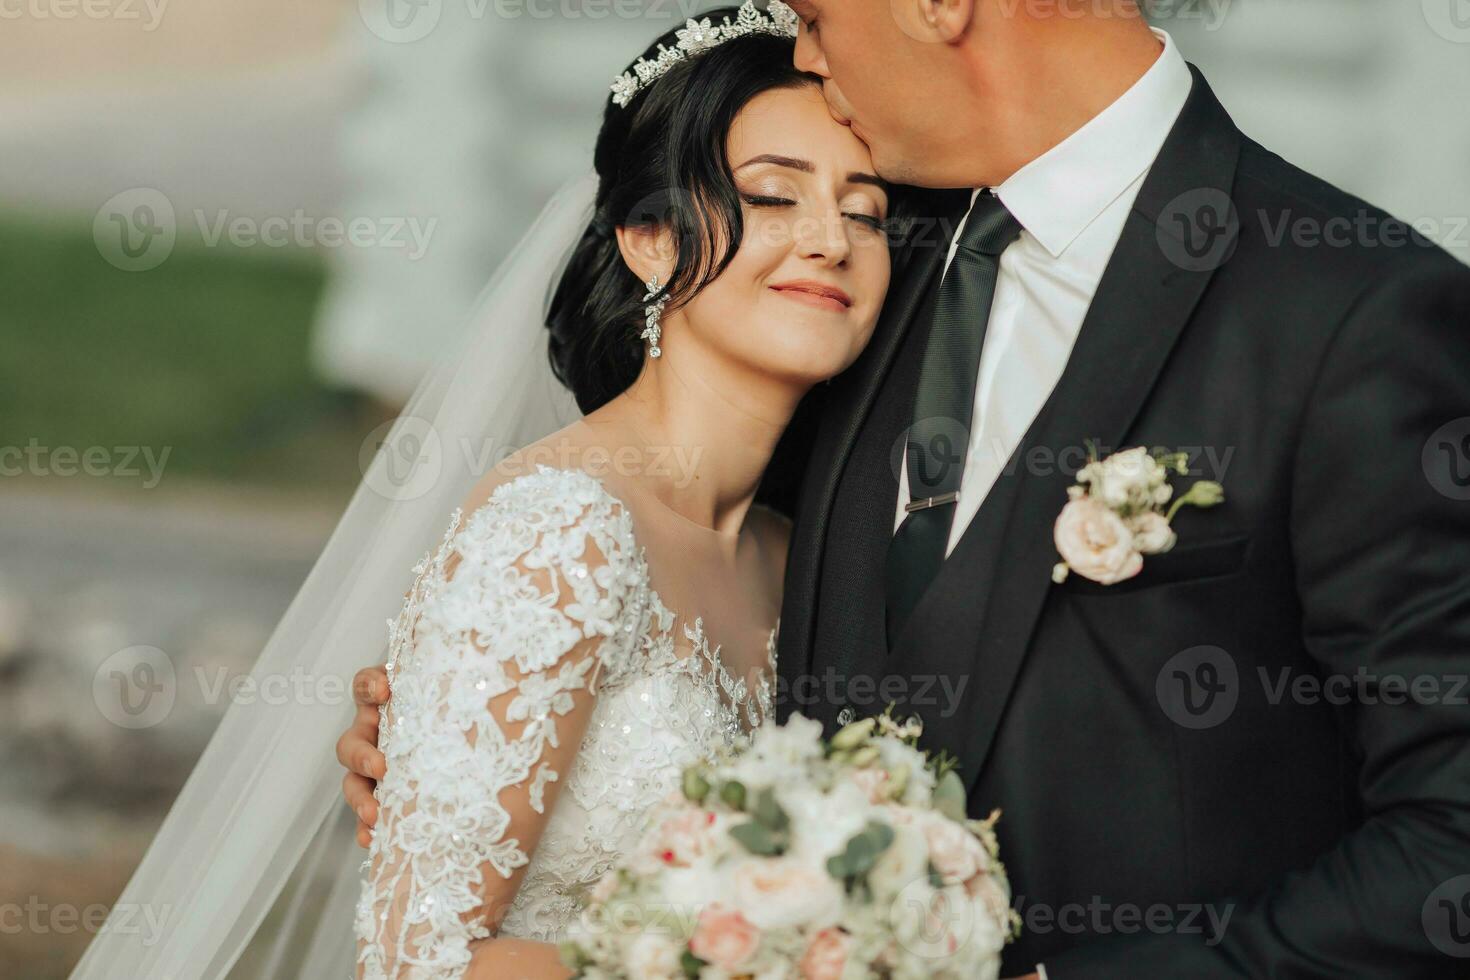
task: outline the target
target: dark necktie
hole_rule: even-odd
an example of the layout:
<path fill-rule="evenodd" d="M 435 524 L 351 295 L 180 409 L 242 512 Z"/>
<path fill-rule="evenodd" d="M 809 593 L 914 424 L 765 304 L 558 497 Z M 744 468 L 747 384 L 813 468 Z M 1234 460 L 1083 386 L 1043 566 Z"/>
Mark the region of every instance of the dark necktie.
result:
<path fill-rule="evenodd" d="M 886 571 L 886 629 L 890 650 L 903 625 L 942 565 L 954 518 L 967 449 L 981 352 L 998 276 L 1000 255 L 1019 236 L 1021 225 L 988 189 L 977 196 L 962 230 L 955 255 L 942 281 L 926 344 L 905 455 L 909 486 L 908 513 L 889 546 Z"/>

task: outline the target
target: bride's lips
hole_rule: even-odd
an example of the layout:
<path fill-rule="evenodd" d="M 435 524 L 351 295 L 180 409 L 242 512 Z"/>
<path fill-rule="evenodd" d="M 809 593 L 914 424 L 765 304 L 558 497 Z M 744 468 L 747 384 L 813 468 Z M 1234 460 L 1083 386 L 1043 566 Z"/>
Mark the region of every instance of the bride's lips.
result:
<path fill-rule="evenodd" d="M 785 297 L 805 304 L 842 313 L 852 306 L 852 298 L 846 293 L 837 287 L 811 280 L 793 280 L 774 284 L 770 288 Z"/>

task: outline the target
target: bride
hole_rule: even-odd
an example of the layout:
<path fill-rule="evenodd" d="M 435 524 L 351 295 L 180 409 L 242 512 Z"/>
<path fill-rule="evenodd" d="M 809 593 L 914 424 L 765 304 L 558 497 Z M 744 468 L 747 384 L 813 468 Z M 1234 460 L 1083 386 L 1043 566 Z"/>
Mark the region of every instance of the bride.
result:
<path fill-rule="evenodd" d="M 590 174 L 565 186 L 492 278 L 459 350 L 449 351 L 366 461 L 363 483 L 250 674 L 263 691 L 290 679 L 293 697 L 244 699 L 232 704 L 130 881 L 73 974 L 73 980 L 320 977 L 565 977 L 554 945 L 576 918 L 590 884 L 621 854 L 647 806 L 676 788 L 681 766 L 761 722 L 772 708 L 773 649 L 789 525 L 754 500 L 772 498 L 797 475 L 769 460 L 805 394 L 852 364 L 872 335 L 889 280 L 889 188 L 875 176 L 867 147 L 830 116 L 817 79 L 792 68 L 796 15 L 777 1 L 724 9 L 661 38 L 613 85 Z M 363 707 L 336 754 L 359 773 L 346 783 L 369 859 L 352 843 L 351 814 L 336 803 L 337 763 L 330 749 L 352 708 L 344 686 L 368 650 L 382 649 L 388 619 L 388 666 L 356 677 L 392 692 L 384 711 Z M 135 926 L 140 910 L 162 926 L 144 937 Z M 521 449 L 491 468 L 489 453 L 507 446 Z"/>
<path fill-rule="evenodd" d="M 588 890 L 634 840 L 646 808 L 676 789 L 681 768 L 760 723 L 771 712 L 775 634 L 789 526 L 784 517 L 752 502 L 780 437 L 809 388 L 849 367 L 872 334 L 888 282 L 887 195 L 862 142 L 831 118 L 817 83 L 792 67 L 791 20 L 777 4 L 771 18 L 747 4 L 729 35 L 690 41 L 692 26 L 657 42 L 685 54 L 617 84 L 596 148 L 597 206 L 551 302 L 549 356 L 586 417 L 514 453 L 477 485 L 451 519 L 442 543 L 424 561 L 392 630 L 386 671 L 392 690 L 377 736 L 386 768 L 373 799 L 355 785 L 364 819 L 375 824 L 356 920 L 360 977 L 565 976 L 554 944 L 577 916 Z"/>

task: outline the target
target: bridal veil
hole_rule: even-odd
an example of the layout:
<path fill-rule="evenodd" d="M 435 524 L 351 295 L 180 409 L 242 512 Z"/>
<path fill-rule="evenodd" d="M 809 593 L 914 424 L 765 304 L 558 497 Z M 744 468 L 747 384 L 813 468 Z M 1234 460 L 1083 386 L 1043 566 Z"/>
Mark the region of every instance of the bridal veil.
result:
<path fill-rule="evenodd" d="M 591 171 L 563 186 L 493 277 L 459 348 L 444 357 L 382 440 L 364 443 L 364 478 L 312 570 L 264 648 L 250 676 L 294 692 L 280 703 L 235 703 L 228 710 L 142 861 L 73 975 L 73 980 L 352 977 L 354 970 L 353 914 L 365 852 L 354 844 L 352 815 L 340 801 L 341 774 L 333 747 L 354 713 L 349 682 L 357 669 L 383 656 L 387 621 L 400 609 L 415 563 L 442 532 L 444 521 L 486 471 L 510 451 L 555 431 L 580 415 L 570 394 L 552 376 L 547 357 L 546 309 L 565 262 L 590 220 L 598 186 Z M 159 933 L 134 927 L 145 912 L 162 925 Z"/>

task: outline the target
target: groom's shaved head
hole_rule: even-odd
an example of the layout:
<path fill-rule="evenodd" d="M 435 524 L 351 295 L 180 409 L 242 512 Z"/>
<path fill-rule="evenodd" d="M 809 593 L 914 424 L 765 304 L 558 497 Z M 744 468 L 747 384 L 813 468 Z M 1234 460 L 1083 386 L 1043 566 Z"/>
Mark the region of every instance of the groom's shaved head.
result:
<path fill-rule="evenodd" d="M 995 185 L 1069 135 L 1121 95 L 1151 64 L 1161 50 L 1134 0 L 788 0 L 803 22 L 794 55 L 797 68 L 822 76 L 830 111 L 870 145 L 878 172 L 889 181 L 935 187 Z"/>

